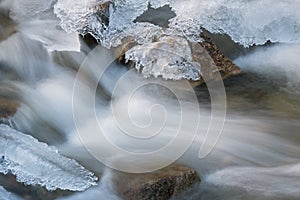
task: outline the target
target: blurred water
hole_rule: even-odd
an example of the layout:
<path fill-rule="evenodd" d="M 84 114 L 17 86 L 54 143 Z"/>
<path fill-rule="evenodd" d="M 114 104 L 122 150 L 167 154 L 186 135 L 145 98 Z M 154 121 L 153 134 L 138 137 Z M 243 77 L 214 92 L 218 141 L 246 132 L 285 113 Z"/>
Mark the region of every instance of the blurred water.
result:
<path fill-rule="evenodd" d="M 298 184 L 300 180 L 300 139 L 299 130 L 300 110 L 299 73 L 300 68 L 298 60 L 300 45 L 295 44 L 280 44 L 256 50 L 243 56 L 238 57 L 235 61 L 243 70 L 244 74 L 225 81 L 228 104 L 228 113 L 221 138 L 211 154 L 207 158 L 201 160 L 197 157 L 203 136 L 207 129 L 210 119 L 210 97 L 206 89 L 201 86 L 195 89 L 201 110 L 201 120 L 198 138 L 179 161 L 196 169 L 203 179 L 202 183 L 184 194 L 178 199 L 297 199 L 300 195 Z M 7 8 L 12 7 L 5 1 L 1 1 L 0 36 L 0 77 L 1 97 L 12 97 L 21 101 L 21 105 L 16 114 L 10 118 L 8 123 L 16 129 L 32 135 L 40 140 L 59 147 L 60 151 L 65 155 L 76 159 L 89 169 L 99 173 L 107 174 L 103 166 L 90 155 L 82 146 L 76 135 L 76 128 L 73 119 L 72 106 L 73 98 L 72 94 L 76 71 L 90 50 L 82 44 L 79 50 L 79 40 L 76 34 L 71 37 L 45 31 L 45 26 L 40 26 L 40 22 L 31 17 L 33 29 L 21 20 L 11 19 L 7 16 Z M 82 121 L 76 126 L 87 133 L 96 131 L 90 119 L 94 117 L 88 110 L 90 106 L 89 99 L 94 96 L 90 86 L 96 82 L 98 86 L 95 108 L 97 118 L 105 124 L 105 128 L 111 132 L 110 139 L 121 146 L 133 151 L 146 151 L 159 148 L 171 140 L 178 128 L 179 110 L 179 105 L 170 92 L 160 87 L 146 87 L 137 93 L 130 105 L 133 118 L 139 125 L 144 126 L 149 122 L 149 113 L 144 113 L 154 104 L 162 104 L 168 112 L 169 120 L 166 126 L 165 134 L 155 139 L 151 142 L 138 143 L 134 140 L 128 140 L 123 136 L 119 136 L 120 132 L 115 125 L 110 110 L 110 102 L 124 106 L 128 89 L 144 78 L 134 72 L 123 82 L 121 96 L 115 99 L 111 99 L 111 94 L 119 78 L 127 72 L 127 68 L 113 63 L 98 84 L 98 77 L 94 77 L 96 68 L 89 68 L 80 79 L 80 95 L 75 97 L 79 102 Z M 105 175 L 98 189 L 93 188 L 73 199 L 87 198 L 107 195 L 107 198 L 117 198 L 108 186 L 110 179 Z M 101 146 L 101 142 L 90 138 L 90 143 Z M 58 25 L 57 19 L 50 14 L 52 20 L 50 24 Z M 159 121 L 164 119 L 165 115 L 152 115 Z M 192 117 L 195 110 L 191 107 L 188 111 Z M 99 55 L 100 62 L 109 59 Z M 44 12 L 42 16 L 48 20 L 48 14 Z M 64 51 L 66 46 L 60 44 L 68 44 L 67 49 L 73 52 Z M 219 4 L 212 2 L 211 7 Z M 188 128 L 185 133 L 189 134 Z M 263 1 L 268 5 L 268 1 Z"/>

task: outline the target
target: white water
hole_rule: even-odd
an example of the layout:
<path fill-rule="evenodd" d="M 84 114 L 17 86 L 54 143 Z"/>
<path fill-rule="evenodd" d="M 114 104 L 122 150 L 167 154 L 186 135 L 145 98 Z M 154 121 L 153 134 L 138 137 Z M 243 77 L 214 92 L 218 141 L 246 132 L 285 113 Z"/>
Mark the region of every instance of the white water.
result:
<path fill-rule="evenodd" d="M 0 185 L 0 195 L 3 200 L 18 200 L 21 199 L 16 196 L 8 192 L 2 187 Z"/>
<path fill-rule="evenodd" d="M 201 104 L 201 124 L 197 140 L 179 161 L 191 166 L 201 174 L 204 182 L 193 191 L 193 195 L 187 194 L 185 198 L 191 197 L 207 199 L 269 199 L 288 199 L 300 197 L 298 185 L 300 179 L 299 164 L 300 158 L 299 139 L 299 64 L 297 60 L 299 53 L 299 1 L 283 1 L 275 3 L 269 0 L 257 1 L 220 1 L 178 1 L 170 2 L 171 7 L 175 10 L 177 17 L 171 20 L 170 28 L 166 30 L 160 27 L 145 23 L 133 23 L 133 20 L 147 9 L 148 1 L 115 1 L 116 9 L 112 14 L 108 31 L 92 32 L 107 46 L 116 46 L 125 36 L 133 35 L 141 45 L 152 43 L 153 35 L 162 35 L 169 31 L 171 35 L 183 35 L 189 40 L 198 40 L 196 23 L 213 32 L 227 33 L 236 41 L 246 46 L 265 43 L 268 39 L 274 42 L 286 43 L 258 50 L 235 61 L 247 72 L 255 72 L 257 76 L 264 77 L 262 82 L 249 81 L 243 86 L 243 95 L 239 96 L 239 88 L 230 87 L 228 92 L 229 110 L 222 137 L 212 153 L 201 161 L 197 156 L 203 136 L 207 129 L 211 117 L 207 102 Z M 76 74 L 70 67 L 77 69 L 87 54 L 87 49 L 83 46 L 81 52 L 49 52 L 53 50 L 79 50 L 79 40 L 76 33 L 65 33 L 57 26 L 60 20 L 53 15 L 53 8 L 47 8 L 55 2 L 36 2 L 33 10 L 25 7 L 35 2 L 27 1 L 1 1 L 1 5 L 14 11 L 13 19 L 17 22 L 17 34 L 10 35 L 0 43 L 1 76 L 1 86 L 15 89 L 18 97 L 22 103 L 16 114 L 9 121 L 14 128 L 58 147 L 64 155 L 74 158 L 91 170 L 109 175 L 98 162 L 85 151 L 77 138 L 72 109 L 72 93 Z M 167 144 L 175 136 L 180 121 L 179 106 L 173 95 L 159 87 L 146 87 L 137 93 L 128 105 L 127 98 L 129 89 L 144 78 L 133 72 L 121 82 L 121 91 L 118 96 L 110 101 L 104 98 L 102 93 L 97 94 L 95 108 L 97 119 L 103 124 L 103 128 L 109 132 L 109 139 L 121 147 L 131 151 L 140 152 L 157 149 Z M 89 102 L 93 94 L 91 85 L 97 81 L 95 75 L 98 68 L 90 68 L 80 80 L 80 89 L 76 97 L 79 107 L 81 120 L 77 127 L 89 136 L 90 144 L 102 148 L 111 162 L 126 160 L 117 156 L 112 157 L 109 147 L 92 137 L 92 133 L 96 131 L 93 121 L 94 116 L 89 111 L 90 106 Z M 121 108 L 128 106 L 132 118 L 139 128 L 146 127 L 151 121 L 154 128 L 159 129 L 162 121 L 167 120 L 162 134 L 150 141 L 141 141 L 127 137 L 118 128 L 114 122 L 109 103 Z M 82 32 L 86 26 L 90 26 L 86 31 L 95 31 L 95 27 L 103 27 L 91 16 L 88 22 L 83 16 L 89 16 L 93 10 L 84 10 L 83 1 L 59 1 L 56 5 L 56 15 L 61 8 L 60 16 L 64 30 Z M 104 176 L 98 186 L 69 198 L 74 199 L 89 198 L 117 198 L 109 186 L 110 181 L 109 176 Z M 126 73 L 126 69 L 113 64 L 110 70 L 101 78 L 100 85 L 108 95 L 112 94 L 116 81 Z M 184 133 L 189 134 L 193 120 L 184 123 Z M 168 1 L 150 1 L 154 7 L 165 5 Z M 153 129 L 133 133 L 148 137 Z M 268 95 L 256 97 L 257 93 L 251 86 L 261 90 Z M 98 59 L 91 64 L 106 62 L 107 58 L 100 55 Z M 161 104 L 165 110 L 151 110 L 152 105 Z M 195 115 L 195 108 L 188 108 L 188 117 Z M 52 26 L 57 27 L 54 32 L 45 31 L 45 26 L 53 31 Z M 137 160 L 129 160 L 134 166 Z M 192 30 L 181 30 L 187 26 Z M 235 85 L 243 84 L 236 80 Z M 187 103 L 190 95 L 183 101 Z M 240 106 L 245 110 L 239 111 Z M 276 78 L 274 82 L 268 80 Z M 203 94 L 199 93 L 200 100 Z"/>

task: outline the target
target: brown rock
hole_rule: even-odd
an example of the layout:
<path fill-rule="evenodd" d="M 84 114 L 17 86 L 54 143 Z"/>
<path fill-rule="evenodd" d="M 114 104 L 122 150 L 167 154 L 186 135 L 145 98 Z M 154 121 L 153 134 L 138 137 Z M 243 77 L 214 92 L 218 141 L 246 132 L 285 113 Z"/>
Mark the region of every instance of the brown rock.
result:
<path fill-rule="evenodd" d="M 202 32 L 201 37 L 205 40 L 200 43 L 190 43 L 191 48 L 192 52 L 193 60 L 201 64 L 201 68 L 202 76 L 199 81 L 190 81 L 193 87 L 200 85 L 208 81 L 216 81 L 220 80 L 220 75 L 223 81 L 229 77 L 237 75 L 241 73 L 241 71 L 238 66 L 233 63 L 229 58 L 225 56 L 209 37 Z"/>
<path fill-rule="evenodd" d="M 237 75 L 241 73 L 239 67 L 234 64 L 229 58 L 225 56 L 209 37 L 203 33 L 202 32 L 201 37 L 205 40 L 201 43 L 198 43 L 207 51 L 203 52 L 202 51 L 202 56 L 198 52 L 199 47 L 196 43 L 192 45 L 192 50 L 194 58 L 195 61 L 199 61 L 202 67 L 202 73 L 209 73 L 206 77 L 210 78 L 208 79 L 213 79 L 213 73 L 215 73 L 214 70 L 211 70 L 213 65 L 215 65 L 223 80 L 231 76 Z M 213 61 L 209 61 L 205 60 L 208 56 L 207 55 L 207 53 L 212 60 Z M 200 59 L 205 56 L 204 60 Z"/>
<path fill-rule="evenodd" d="M 20 102 L 17 100 L 6 98 L 0 97 L 0 119 L 7 118 L 13 116 L 16 112 L 19 106 L 20 106 Z"/>
<path fill-rule="evenodd" d="M 2 41 L 6 39 L 11 35 L 15 33 L 16 33 L 16 27 L 15 29 L 16 24 L 10 19 L 9 18 L 9 17 L 2 13 L 0 13 L 0 41 Z"/>
<path fill-rule="evenodd" d="M 158 200 L 165 200 L 177 195 L 181 192 L 189 188 L 195 184 L 200 182 L 200 179 L 195 170 L 185 166 L 176 164 L 165 168 L 151 173 L 141 174 L 132 174 L 126 173 L 116 172 L 113 177 L 113 184 L 114 188 L 123 199 L 128 200 L 137 200 L 135 199 L 144 200 L 149 200 L 153 199 Z"/>

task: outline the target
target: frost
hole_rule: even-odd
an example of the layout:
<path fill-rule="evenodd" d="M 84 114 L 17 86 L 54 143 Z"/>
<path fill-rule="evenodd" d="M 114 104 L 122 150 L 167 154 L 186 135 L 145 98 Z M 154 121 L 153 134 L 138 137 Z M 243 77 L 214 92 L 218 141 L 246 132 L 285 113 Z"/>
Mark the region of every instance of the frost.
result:
<path fill-rule="evenodd" d="M 0 187 L 0 199 L 3 200 L 21 200 L 21 199 L 14 195 L 8 192 L 1 186 Z"/>
<path fill-rule="evenodd" d="M 155 77 L 161 76 L 165 79 L 169 79 L 178 80 L 183 79 L 200 80 L 200 64 L 192 61 L 192 56 L 191 50 L 189 46 L 188 41 L 183 38 L 177 37 L 172 37 L 164 36 L 166 37 L 161 37 L 158 41 L 150 44 L 134 46 L 131 50 L 127 51 L 125 57 L 127 61 L 134 61 L 137 69 L 139 71 L 146 77 L 154 76 Z"/>
<path fill-rule="evenodd" d="M 58 189 L 76 191 L 82 191 L 93 185 L 96 185 L 97 177 L 95 177 L 93 173 L 86 170 L 74 160 L 65 157 L 59 154 L 57 149 L 46 145 L 45 143 L 41 143 L 32 137 L 17 131 L 5 125 L 0 125 L 0 172 L 5 174 L 10 173 L 16 175 L 17 181 L 22 182 L 28 185 L 39 185 L 44 186 L 49 190 L 53 190 Z"/>

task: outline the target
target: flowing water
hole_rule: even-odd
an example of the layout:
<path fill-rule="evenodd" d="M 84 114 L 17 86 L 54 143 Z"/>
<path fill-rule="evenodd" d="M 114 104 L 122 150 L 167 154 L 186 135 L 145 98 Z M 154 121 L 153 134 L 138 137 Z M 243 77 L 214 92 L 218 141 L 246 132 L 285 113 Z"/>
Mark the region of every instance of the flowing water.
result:
<path fill-rule="evenodd" d="M 188 150 L 176 161 L 194 168 L 200 174 L 202 182 L 182 194 L 179 199 L 299 199 L 300 195 L 300 70 L 300 29 L 299 0 L 286 0 L 279 2 L 267 0 L 256 0 L 180 1 L 141 1 L 135 0 L 115 1 L 115 12 L 110 16 L 111 20 L 110 25 L 95 20 L 92 9 L 82 6 L 87 2 L 92 4 L 98 1 L 79 1 L 59 0 L 47 1 L 41 0 L 11 1 L 1 0 L 0 5 L 0 97 L 20 100 L 21 104 L 14 116 L 2 121 L 18 131 L 32 136 L 43 142 L 57 147 L 62 155 L 75 159 L 89 170 L 102 175 L 99 185 L 88 190 L 64 199 L 119 199 L 110 186 L 110 171 L 88 153 L 78 138 L 77 129 L 84 138 L 84 142 L 92 148 L 97 147 L 104 152 L 105 161 L 115 164 L 126 162 L 125 165 L 133 168 L 139 158 L 119 156 L 105 143 L 93 134 L 98 130 L 95 117 L 111 142 L 128 151 L 141 153 L 158 150 L 169 143 L 180 129 L 184 135 L 181 143 L 188 143 L 194 129 L 194 121 L 198 113 L 192 101 L 196 97 L 183 87 L 185 81 L 175 81 L 171 88 L 163 87 L 165 82 L 174 82 L 151 77 L 156 71 L 158 75 L 176 79 L 174 75 L 153 65 L 149 73 L 141 74 L 115 62 L 110 62 L 114 54 L 103 47 L 94 52 L 97 58 L 89 58 L 91 50 L 79 36 L 77 32 L 83 33 L 90 32 L 106 47 L 115 47 L 128 35 L 133 35 L 140 46 L 147 45 L 153 39 L 150 33 L 160 35 L 167 32 L 171 36 L 186 36 L 188 41 L 202 40 L 194 35 L 200 31 L 200 26 L 213 33 L 218 34 L 213 37 L 222 50 L 242 69 L 243 73 L 224 82 L 227 100 L 227 114 L 220 139 L 209 155 L 202 159 L 198 158 L 199 150 L 211 119 L 211 97 L 206 87 L 200 86 L 194 89 L 201 115 L 200 123 L 195 140 Z M 130 117 L 137 129 L 133 129 L 120 121 L 118 117 L 129 114 L 122 108 L 128 108 Z M 111 63 L 99 81 L 98 69 L 103 63 Z M 158 165 L 173 156 L 170 152 L 154 162 Z M 184 69 L 194 77 L 196 72 L 187 65 Z M 269 41 L 273 44 L 257 47 L 245 48 L 254 44 L 261 45 Z M 183 102 L 185 111 L 183 118 L 180 111 Z M 146 161 L 140 165 L 154 165 L 151 161 Z M 74 102 L 76 106 L 75 110 L 78 118 L 74 121 Z M 175 95 L 174 91 L 182 97 L 179 102 Z M 119 129 L 119 125 L 125 126 L 126 132 Z M 150 77 L 144 85 L 145 75 Z M 183 52 L 173 47 L 177 54 Z M 148 140 L 137 140 L 138 136 Z M 174 148 L 182 148 L 178 143 Z M 153 8 L 147 9 L 150 2 Z M 222 115 L 214 117 L 222 119 Z M 77 87 L 74 93 L 74 83 Z M 78 70 L 83 73 L 77 75 Z"/>

